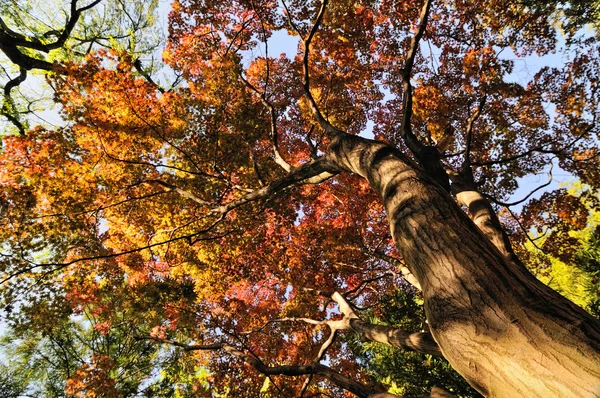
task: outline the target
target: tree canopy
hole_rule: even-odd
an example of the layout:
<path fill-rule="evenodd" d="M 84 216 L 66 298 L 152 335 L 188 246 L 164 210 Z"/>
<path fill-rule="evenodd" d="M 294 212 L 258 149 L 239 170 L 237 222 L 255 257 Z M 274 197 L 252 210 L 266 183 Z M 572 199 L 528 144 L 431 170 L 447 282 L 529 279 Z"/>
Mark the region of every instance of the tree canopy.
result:
<path fill-rule="evenodd" d="M 10 331 L 4 345 L 12 353 L 7 366 L 32 371 L 0 385 L 0 390 L 16 396 L 34 391 L 61 396 L 392 396 L 430 392 L 431 396 L 595 396 L 600 390 L 600 322 L 581 307 L 598 316 L 598 194 L 600 187 L 599 103 L 600 39 L 584 27 L 597 13 L 597 2 L 423 1 L 174 0 L 170 7 L 165 48 L 158 47 L 157 2 L 93 1 L 73 0 L 56 3 L 2 1 L 0 25 L 6 127 L 0 155 L 0 275 L 3 319 Z M 33 72 L 43 76 L 64 123 L 57 127 L 30 119 L 36 98 L 15 94 Z M 516 199 L 515 193 L 526 176 L 551 175 L 556 168 L 573 176 L 579 184 L 534 195 L 550 185 L 544 182 Z M 527 65 L 554 54 L 560 61 L 528 71 Z M 383 352 L 380 344 L 414 353 Z M 580 280 L 585 289 L 575 288 L 568 278 Z M 467 381 L 459 380 L 442 358 Z"/>

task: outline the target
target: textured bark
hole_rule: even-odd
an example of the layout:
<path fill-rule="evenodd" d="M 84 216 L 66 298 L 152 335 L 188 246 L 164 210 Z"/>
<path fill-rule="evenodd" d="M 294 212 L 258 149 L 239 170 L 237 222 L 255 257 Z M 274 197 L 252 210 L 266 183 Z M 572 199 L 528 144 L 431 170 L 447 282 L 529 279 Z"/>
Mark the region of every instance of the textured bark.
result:
<path fill-rule="evenodd" d="M 462 181 L 452 183 L 452 190 L 460 204 L 465 205 L 469 210 L 472 219 L 475 224 L 492 242 L 500 251 L 508 259 L 517 263 L 521 263 L 519 259 L 514 252 L 508 236 L 502 227 L 496 214 L 489 201 L 471 185 Z"/>
<path fill-rule="evenodd" d="M 341 169 L 356 173 L 367 179 L 384 201 L 394 241 L 405 262 L 422 287 L 426 315 L 434 338 L 453 367 L 484 395 L 492 397 L 593 397 L 600 393 L 600 322 L 572 303 L 540 282 L 523 267 L 503 256 L 454 202 L 450 195 L 412 164 L 402 153 L 386 144 L 347 135 L 338 135 L 325 155 Z"/>
<path fill-rule="evenodd" d="M 442 355 L 440 348 L 433 339 L 430 333 L 422 332 L 408 332 L 402 329 L 389 326 L 379 325 L 374 325 L 363 321 L 359 319 L 352 319 L 350 322 L 351 329 L 358 333 L 362 340 L 378 342 L 390 345 L 397 348 L 407 349 L 430 355 L 438 356 Z"/>
<path fill-rule="evenodd" d="M 338 321 L 323 321 L 333 330 L 346 330 L 351 329 L 360 335 L 362 340 L 378 342 L 390 345 L 397 348 L 406 349 L 436 356 L 442 356 L 441 350 L 430 334 L 425 332 L 409 332 L 399 328 L 381 325 L 375 325 L 364 321 L 357 315 L 343 296 L 336 291 L 330 296 L 338 305 L 344 317 L 344 318 Z"/>

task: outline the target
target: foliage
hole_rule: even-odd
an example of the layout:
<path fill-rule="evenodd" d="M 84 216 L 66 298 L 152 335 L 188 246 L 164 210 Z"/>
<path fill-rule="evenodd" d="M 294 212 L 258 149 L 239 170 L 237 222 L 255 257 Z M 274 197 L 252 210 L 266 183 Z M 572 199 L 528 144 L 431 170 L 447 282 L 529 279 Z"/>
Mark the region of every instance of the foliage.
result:
<path fill-rule="evenodd" d="M 18 327 L 8 328 L 3 337 L 2 344 L 2 354 L 8 361 L 1 366 L 12 369 L 8 374 L 15 375 L 6 386 L 10 386 L 15 392 L 5 396 L 18 396 L 22 395 L 55 397 L 70 396 L 92 397 L 97 396 L 133 396 L 152 386 L 142 386 L 143 381 L 151 381 L 157 355 L 157 347 L 149 342 L 136 340 L 133 330 L 125 323 L 111 327 L 105 322 L 98 323 L 93 312 L 86 311 L 84 315 L 45 326 L 42 331 L 32 327 L 24 331 Z"/>
<path fill-rule="evenodd" d="M 530 259 L 529 265 L 540 279 L 564 295 L 596 316 L 600 290 L 598 257 L 600 253 L 598 240 L 600 215 L 598 211 L 598 193 L 579 183 L 575 183 L 568 189 L 564 188 L 553 195 L 545 195 L 529 204 L 524 212 L 526 225 L 534 229 L 534 234 L 539 236 L 534 242 L 525 241 L 526 250 L 525 257 Z"/>
<path fill-rule="evenodd" d="M 345 388 L 328 376 L 304 373 L 302 378 L 266 372 L 263 367 L 322 363 L 359 384 L 392 383 L 407 393 L 420 392 L 439 383 L 465 397 L 473 393 L 439 361 L 368 345 L 369 351 L 332 339 L 324 322 L 340 320 L 343 311 L 329 301 L 333 292 L 341 292 L 358 307 L 373 308 L 374 320 L 418 331 L 426 327 L 405 279 L 398 273 L 399 249 L 393 245 L 383 204 L 366 179 L 320 166 L 332 140 L 331 126 L 353 135 L 372 133 L 377 140 L 394 144 L 429 173 L 423 153 L 433 158 L 442 174 L 426 178 L 480 192 L 491 210 L 495 206 L 524 259 L 548 278 L 562 263 L 579 262 L 585 283 L 597 288 L 597 240 L 588 217 L 595 195 L 572 196 L 565 190 L 550 191 L 531 201 L 519 217 L 507 211 L 520 179 L 557 163 L 596 192 L 600 187 L 599 111 L 600 45 L 596 37 L 576 36 L 564 44 L 553 26 L 555 7 L 533 7 L 505 0 L 433 2 L 425 30 L 420 32 L 422 1 L 307 1 L 241 0 L 175 0 L 169 15 L 169 37 L 160 61 L 145 69 L 139 58 L 155 47 L 155 3 L 116 1 L 87 9 L 63 44 L 47 52 L 22 46 L 16 59 L 2 46 L 9 82 L 27 66 L 44 73 L 65 123 L 62 127 L 22 125 L 21 134 L 3 133 L 0 159 L 0 275 L 3 316 L 13 332 L 8 365 L 23 370 L 24 377 L 5 388 L 94 396 L 98 391 L 115 395 L 194 396 L 204 394 L 239 396 L 319 394 L 341 396 Z M 1 2 L 9 28 L 23 27 L 29 43 L 47 44 L 57 33 L 45 29 L 62 21 L 51 5 L 24 1 L 25 12 L 14 9 L 14 2 Z M 522 81 L 514 78 L 520 61 L 555 52 L 564 54 L 564 64 L 542 67 Z M 526 250 L 524 231 L 552 231 L 541 245 L 554 259 Z M 288 55 L 272 53 L 275 35 L 291 43 Z M 578 302 L 597 309 L 597 298 L 582 297 Z M 3 112 L 14 117 L 22 104 L 17 101 Z M 161 68 L 173 71 L 159 79 Z M 574 292 L 558 283 L 565 295 Z M 65 346 L 71 354 L 61 358 Z"/>
<path fill-rule="evenodd" d="M 593 26 L 596 32 L 600 32 L 600 2 L 593 0 L 556 1 L 546 1 L 528 0 L 524 3 L 534 9 L 543 8 L 549 10 L 553 10 L 554 16 L 561 25 L 570 38 L 580 29 L 585 28 L 585 25 L 590 24 Z"/>
<path fill-rule="evenodd" d="M 155 12 L 159 1 L 129 2 L 118 0 L 99 1 L 65 0 L 48 0 L 41 4 L 35 1 L 16 1 L 4 0 L 0 2 L 1 28 L 0 46 L 3 50 L 0 55 L 3 71 L 0 81 L 4 89 L 1 112 L 3 119 L 1 136 L 22 133 L 38 125 L 51 126 L 62 123 L 49 110 L 56 112 L 51 89 L 46 83 L 44 71 L 52 70 L 56 64 L 71 60 L 82 60 L 85 55 L 102 48 L 127 51 L 137 59 L 151 57 L 162 39 L 157 28 Z"/>

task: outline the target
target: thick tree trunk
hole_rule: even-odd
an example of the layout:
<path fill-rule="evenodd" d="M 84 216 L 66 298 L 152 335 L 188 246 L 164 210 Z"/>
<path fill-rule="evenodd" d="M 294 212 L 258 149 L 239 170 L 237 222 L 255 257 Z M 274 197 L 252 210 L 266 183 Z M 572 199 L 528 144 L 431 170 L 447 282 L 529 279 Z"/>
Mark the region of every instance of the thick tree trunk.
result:
<path fill-rule="evenodd" d="M 521 266 L 503 256 L 462 211 L 445 191 L 418 169 L 399 151 L 385 144 L 347 135 L 341 135 L 329 147 L 326 157 L 341 169 L 356 173 L 366 178 L 383 199 L 396 246 L 422 287 L 426 314 L 433 336 L 451 365 L 484 395 L 493 397 L 600 397 L 600 322 L 540 282 Z"/>

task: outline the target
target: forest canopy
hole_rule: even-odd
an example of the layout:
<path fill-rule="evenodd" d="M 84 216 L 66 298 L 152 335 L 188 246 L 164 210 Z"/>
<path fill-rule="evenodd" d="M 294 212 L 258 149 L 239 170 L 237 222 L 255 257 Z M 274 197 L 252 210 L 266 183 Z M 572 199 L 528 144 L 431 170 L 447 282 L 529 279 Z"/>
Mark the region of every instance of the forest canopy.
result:
<path fill-rule="evenodd" d="M 0 1 L 0 57 L 2 90 L 0 173 L 0 313 L 3 328 L 0 396 L 295 397 L 338 396 L 595 397 L 600 390 L 600 166 L 598 1 L 544 2 L 433 0 L 416 1 L 360 0 L 175 0 L 168 5 L 155 1 L 93 0 L 21 1 Z M 569 183 L 554 184 L 554 174 L 568 175 Z M 523 183 L 533 176 L 541 176 L 537 185 Z"/>

